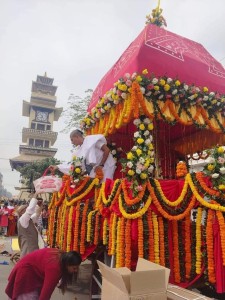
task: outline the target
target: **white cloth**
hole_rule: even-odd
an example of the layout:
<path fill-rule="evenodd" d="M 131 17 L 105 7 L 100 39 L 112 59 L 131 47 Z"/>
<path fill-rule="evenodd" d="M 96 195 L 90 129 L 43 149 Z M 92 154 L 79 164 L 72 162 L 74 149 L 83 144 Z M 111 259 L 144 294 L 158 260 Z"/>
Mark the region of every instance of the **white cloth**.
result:
<path fill-rule="evenodd" d="M 100 164 L 103 156 L 103 152 L 101 149 L 103 145 L 107 145 L 107 142 L 104 136 L 100 134 L 96 135 L 92 135 L 85 137 L 82 145 L 75 148 L 73 152 L 72 156 L 76 156 L 86 161 L 86 164 L 94 166 L 89 176 L 93 178 L 95 177 L 95 172 L 94 170 L 95 166 L 101 165 Z M 115 168 L 116 163 L 111 153 L 109 153 L 109 154 L 103 168 L 104 175 L 103 182 L 104 180 L 105 182 L 106 178 L 112 179 L 115 171 L 116 166 Z M 58 168 L 61 172 L 65 174 L 69 174 L 70 166 L 70 164 L 61 164 L 57 166 L 59 167 Z M 82 167 L 84 171 L 85 170 L 84 161 Z"/>
<path fill-rule="evenodd" d="M 41 213 L 41 209 L 37 204 L 37 200 L 36 198 L 32 198 L 30 202 L 28 207 L 27 207 L 25 212 L 19 219 L 19 221 L 22 227 L 27 228 L 29 224 L 29 220 L 32 219 L 34 223 L 37 223 L 39 217 Z"/>
<path fill-rule="evenodd" d="M 31 218 L 33 222 L 35 224 L 37 224 L 39 218 L 42 210 L 40 206 L 37 205 L 37 201 L 39 201 L 35 198 L 32 198 L 30 202 L 28 207 L 27 207 L 25 212 L 18 220 L 23 228 L 28 228 L 29 222 Z M 41 249 L 45 247 L 45 243 L 39 231 L 37 229 L 38 237 L 38 241 L 39 249 Z"/>

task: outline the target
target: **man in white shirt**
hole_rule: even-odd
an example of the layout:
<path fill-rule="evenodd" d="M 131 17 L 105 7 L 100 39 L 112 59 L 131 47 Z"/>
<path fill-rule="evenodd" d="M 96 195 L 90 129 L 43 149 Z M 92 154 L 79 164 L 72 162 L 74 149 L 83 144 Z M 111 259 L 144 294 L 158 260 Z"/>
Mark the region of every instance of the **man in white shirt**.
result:
<path fill-rule="evenodd" d="M 82 132 L 77 129 L 71 132 L 70 137 L 72 144 L 76 147 L 73 152 L 73 156 L 83 159 L 83 163 L 82 167 L 83 171 L 87 173 L 90 177 L 95 178 L 95 172 L 97 168 L 102 168 L 104 176 L 103 181 L 107 180 L 105 178 L 113 179 L 114 172 L 116 167 L 115 168 L 116 163 L 107 145 L 107 142 L 105 138 L 102 134 L 91 135 L 84 137 Z M 59 169 L 63 174 L 69 174 L 70 165 L 66 164 L 62 164 L 55 166 L 50 166 L 51 170 Z"/>
<path fill-rule="evenodd" d="M 17 210 L 19 217 L 17 226 L 18 230 L 18 239 L 19 245 L 21 252 L 20 256 L 21 258 L 27 254 L 35 250 L 39 249 L 39 234 L 35 225 L 36 224 L 41 213 L 42 206 L 42 202 L 43 202 L 42 198 L 37 198 L 37 194 L 34 194 L 28 206 L 24 205 L 20 206 Z"/>

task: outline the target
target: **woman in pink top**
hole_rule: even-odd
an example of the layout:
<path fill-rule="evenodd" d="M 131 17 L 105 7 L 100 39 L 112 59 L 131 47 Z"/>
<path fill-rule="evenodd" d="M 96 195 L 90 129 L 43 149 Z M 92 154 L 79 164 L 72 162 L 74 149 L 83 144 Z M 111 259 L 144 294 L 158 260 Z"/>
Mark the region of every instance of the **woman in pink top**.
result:
<path fill-rule="evenodd" d="M 82 260 L 80 254 L 74 251 L 64 252 L 58 249 L 48 248 L 37 250 L 23 257 L 14 267 L 8 279 L 8 284 L 5 291 L 9 298 L 13 300 L 49 300 L 55 288 L 60 281 L 60 287 L 64 293 L 68 283 L 71 283 L 74 272 L 77 273 L 79 266 Z"/>

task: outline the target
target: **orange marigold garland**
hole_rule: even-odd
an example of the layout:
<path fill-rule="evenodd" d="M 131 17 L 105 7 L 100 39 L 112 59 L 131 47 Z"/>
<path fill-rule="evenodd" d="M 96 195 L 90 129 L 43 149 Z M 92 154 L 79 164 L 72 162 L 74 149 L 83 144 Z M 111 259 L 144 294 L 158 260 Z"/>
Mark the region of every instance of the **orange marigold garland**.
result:
<path fill-rule="evenodd" d="M 208 187 L 207 186 L 203 178 L 204 178 L 204 176 L 202 172 L 199 172 L 195 173 L 196 178 L 198 181 L 200 185 L 203 189 L 203 190 L 209 194 L 209 195 L 218 197 L 221 196 L 220 192 L 216 190 L 212 189 Z"/>
<path fill-rule="evenodd" d="M 213 231 L 213 222 L 215 217 L 215 213 L 214 211 L 209 209 L 208 211 L 206 229 L 206 242 L 207 250 L 208 274 L 208 279 L 210 283 L 215 284 L 216 282 L 215 271 L 214 254 L 214 250 Z"/>
<path fill-rule="evenodd" d="M 74 232 L 74 233 L 73 250 L 75 251 L 79 251 L 79 246 L 78 248 L 79 242 L 79 233 L 80 227 L 79 229 L 80 215 L 80 200 L 79 203 L 78 201 L 75 209 L 76 213 L 75 217 Z"/>
<path fill-rule="evenodd" d="M 180 283 L 181 279 L 180 272 L 179 252 L 179 248 L 178 233 L 178 222 L 174 220 L 173 222 L 172 220 L 173 236 L 173 250 L 174 268 L 174 279 L 175 283 Z"/>
<path fill-rule="evenodd" d="M 111 251 L 111 255 L 115 255 L 116 246 L 116 242 L 117 226 L 117 216 L 115 213 L 113 216 L 112 231 L 112 242 Z"/>
<path fill-rule="evenodd" d="M 165 248 L 164 237 L 165 239 L 164 232 L 164 222 L 162 217 L 158 217 L 159 233 L 159 241 L 160 257 L 160 265 L 165 266 Z"/>
<path fill-rule="evenodd" d="M 126 219 L 125 232 L 125 267 L 126 267 L 130 269 L 131 267 L 131 221 L 132 223 L 131 219 Z"/>
<path fill-rule="evenodd" d="M 186 163 L 182 161 L 180 161 L 176 166 L 176 176 L 179 178 L 185 177 L 188 172 Z"/>
<path fill-rule="evenodd" d="M 152 212 L 149 208 L 148 213 L 148 221 L 149 237 L 148 245 L 149 255 L 149 259 L 152 263 L 153 262 L 155 261 L 154 246 L 154 231 L 152 217 Z"/>
<path fill-rule="evenodd" d="M 100 213 L 98 211 L 95 216 L 95 222 L 94 237 L 94 245 L 98 245 L 99 239 L 100 223 L 100 219 L 99 221 L 100 217 Z"/>
<path fill-rule="evenodd" d="M 138 257 L 143 258 L 144 256 L 143 241 L 143 222 L 142 217 L 139 217 L 138 220 Z"/>
<path fill-rule="evenodd" d="M 223 212 L 217 211 L 216 212 L 217 218 L 219 223 L 220 231 L 221 244 L 222 254 L 223 266 L 225 266 L 225 226 L 224 217 L 222 213 Z"/>
<path fill-rule="evenodd" d="M 184 239 L 185 245 L 185 275 L 186 279 L 190 280 L 191 268 L 191 221 L 190 214 L 185 217 L 185 225 L 184 223 L 185 229 L 185 235 Z"/>
<path fill-rule="evenodd" d="M 110 217 L 109 228 L 109 235 L 108 250 L 108 254 L 111 255 L 112 255 L 112 229 L 113 225 L 114 213 L 111 213 Z"/>
<path fill-rule="evenodd" d="M 200 207 L 199 206 L 197 211 L 196 228 L 196 274 L 200 274 L 201 273 L 202 257 L 201 245 L 202 243 L 201 231 L 202 213 L 202 208 Z"/>

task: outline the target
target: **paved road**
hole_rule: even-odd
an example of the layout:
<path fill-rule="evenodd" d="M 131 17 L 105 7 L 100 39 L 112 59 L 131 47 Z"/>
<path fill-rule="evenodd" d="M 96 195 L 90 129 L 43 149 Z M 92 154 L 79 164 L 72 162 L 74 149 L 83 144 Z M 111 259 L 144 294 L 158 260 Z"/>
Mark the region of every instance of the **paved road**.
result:
<path fill-rule="evenodd" d="M 77 284 L 69 288 L 71 289 L 64 294 L 66 295 L 62 295 L 58 289 L 56 288 L 50 300 L 86 300 L 90 299 L 89 294 L 90 279 L 91 275 L 91 266 L 90 262 L 87 261 L 87 262 L 81 265 L 79 273 L 78 280 Z M 3 300 L 8 300 L 8 298 L 5 293 L 5 288 L 7 284 L 7 279 L 10 272 L 14 265 L 7 256 L 4 256 L 0 254 L 0 262 L 4 261 L 8 261 L 9 265 L 4 265 L 0 264 L 0 299 Z M 9 237 L 3 240 L 0 236 L 0 252 L 5 251 L 12 252 L 11 245 L 11 241 Z M 2 246 L 4 242 L 4 250 Z"/>

